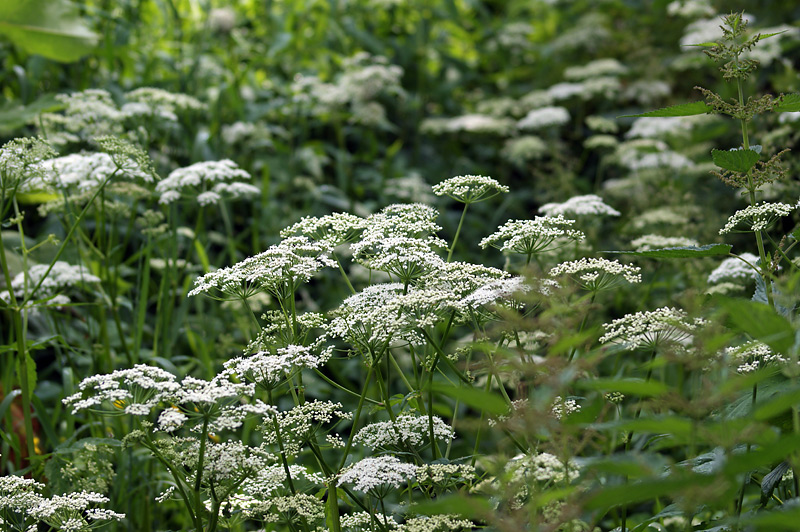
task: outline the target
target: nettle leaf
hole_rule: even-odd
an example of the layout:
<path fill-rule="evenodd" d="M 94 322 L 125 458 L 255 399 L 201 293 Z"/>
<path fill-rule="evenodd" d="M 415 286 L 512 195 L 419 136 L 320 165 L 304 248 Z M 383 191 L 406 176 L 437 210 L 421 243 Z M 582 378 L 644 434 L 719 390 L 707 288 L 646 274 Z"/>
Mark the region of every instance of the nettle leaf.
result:
<path fill-rule="evenodd" d="M 464 403 L 477 409 L 481 409 L 493 414 L 499 415 L 506 414 L 509 410 L 509 406 L 503 398 L 493 393 L 477 388 L 451 386 L 449 385 L 433 382 L 429 388 L 433 391 L 461 401 Z"/>
<path fill-rule="evenodd" d="M 725 256 L 729 255 L 733 245 L 725 244 L 710 244 L 701 246 L 689 246 L 666 248 L 643 251 L 604 251 L 604 253 L 608 253 L 625 254 L 659 259 L 663 258 L 667 259 L 676 258 L 691 258 L 717 256 Z"/>
<path fill-rule="evenodd" d="M 767 305 L 758 302 L 721 297 L 716 300 L 728 316 L 727 325 L 737 331 L 748 335 L 767 344 L 770 348 L 779 353 L 787 353 L 794 343 L 795 332 L 789 321 Z"/>
<path fill-rule="evenodd" d="M 789 112 L 796 112 L 800 111 L 800 93 L 793 93 L 784 95 L 782 101 L 771 110 L 776 113 Z"/>
<path fill-rule="evenodd" d="M 619 118 L 638 117 L 673 117 L 690 116 L 709 113 L 713 108 L 702 101 L 688 103 L 679 104 L 656 110 L 634 115 L 624 115 Z"/>
<path fill-rule="evenodd" d="M 4 35 L 16 45 L 31 54 L 36 54 L 61 62 L 75 61 L 91 52 L 97 41 L 97 35 L 91 31 L 83 18 L 81 17 L 77 6 L 68 0 L 16 0 L 0 2 L 0 34 Z"/>
<path fill-rule="evenodd" d="M 759 159 L 759 155 L 757 151 L 749 149 L 735 149 L 727 151 L 713 149 L 712 154 L 713 162 L 720 167 L 732 171 L 742 173 L 746 173 L 755 166 Z"/>

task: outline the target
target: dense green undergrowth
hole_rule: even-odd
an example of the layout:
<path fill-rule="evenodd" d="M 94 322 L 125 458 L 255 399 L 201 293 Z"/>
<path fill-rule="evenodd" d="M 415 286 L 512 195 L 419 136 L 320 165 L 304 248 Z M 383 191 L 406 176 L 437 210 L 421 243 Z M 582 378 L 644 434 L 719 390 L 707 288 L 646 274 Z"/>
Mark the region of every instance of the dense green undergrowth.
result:
<path fill-rule="evenodd" d="M 647 2 L 283 1 L 223 3 L 168 0 L 70 3 L 40 0 L 5 8 L 0 132 L 8 140 L 0 153 L 0 419 L 0 526 L 3 530 L 388 531 L 796 530 L 800 442 L 797 225 L 800 197 L 794 148 L 800 129 L 798 8 L 788 1 L 749 14 L 704 1 Z M 40 21 L 30 14 L 47 3 L 60 16 Z"/>

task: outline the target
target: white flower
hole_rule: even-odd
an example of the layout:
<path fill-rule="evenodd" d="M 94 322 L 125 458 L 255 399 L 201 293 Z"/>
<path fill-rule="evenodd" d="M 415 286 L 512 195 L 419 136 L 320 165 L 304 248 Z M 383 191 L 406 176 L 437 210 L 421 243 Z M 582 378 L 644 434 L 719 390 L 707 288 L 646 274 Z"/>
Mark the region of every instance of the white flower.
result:
<path fill-rule="evenodd" d="M 391 487 L 398 488 L 407 481 L 415 478 L 416 467 L 412 464 L 403 463 L 397 458 L 390 456 L 381 456 L 376 458 L 366 458 L 348 467 L 340 474 L 338 483 L 339 487 L 344 484 L 353 484 L 355 490 L 363 492 L 374 492 L 379 488 Z"/>
<path fill-rule="evenodd" d="M 498 118 L 490 115 L 474 114 L 469 114 L 456 117 L 446 118 L 430 118 L 423 120 L 420 126 L 420 131 L 427 134 L 438 135 L 449 133 L 466 132 L 480 134 L 487 134 L 501 136 L 507 136 L 513 133 L 517 129 L 514 120 L 507 118 Z"/>
<path fill-rule="evenodd" d="M 748 373 L 759 369 L 770 364 L 783 364 L 789 361 L 788 359 L 776 353 L 767 345 L 758 341 L 751 341 L 739 346 L 726 348 L 723 354 L 734 363 L 737 364 L 737 372 L 742 373 Z"/>
<path fill-rule="evenodd" d="M 686 312 L 677 308 L 663 307 L 653 311 L 638 312 L 626 315 L 609 323 L 602 325 L 607 332 L 599 339 L 601 343 L 607 343 L 618 344 L 629 350 L 644 349 L 655 349 L 661 345 L 668 344 L 683 346 L 691 341 L 693 333 L 706 323 L 700 318 L 689 321 Z"/>
<path fill-rule="evenodd" d="M 300 235 L 322 243 L 332 249 L 343 243 L 353 241 L 367 225 L 365 219 L 348 213 L 334 213 L 320 217 L 303 217 L 300 221 L 281 231 L 281 237 L 285 238 Z"/>
<path fill-rule="evenodd" d="M 757 267 L 760 258 L 751 253 L 745 252 L 740 254 L 741 259 L 735 257 L 727 258 L 716 268 L 709 275 L 707 282 L 710 284 L 717 284 L 724 281 L 731 281 L 748 282 L 754 280 L 759 277 L 759 272 L 751 267 L 748 263 Z M 748 261 L 745 263 L 742 259 Z"/>
<path fill-rule="evenodd" d="M 672 16 L 677 16 L 687 18 L 694 18 L 714 15 L 716 12 L 708 0 L 674 0 L 667 5 L 667 13 Z"/>
<path fill-rule="evenodd" d="M 261 193 L 259 188 L 241 181 L 250 179 L 250 174 L 240 169 L 233 161 L 225 159 L 220 161 L 206 161 L 194 164 L 188 167 L 177 169 L 170 173 L 168 177 L 157 184 L 155 191 L 161 195 L 159 202 L 163 204 L 171 203 L 179 198 L 181 193 L 188 189 L 193 193 L 197 193 L 197 200 L 200 205 L 216 204 L 223 195 L 234 198 L 244 198 L 257 196 Z"/>
<path fill-rule="evenodd" d="M 375 449 L 380 448 L 393 448 L 408 445 L 415 449 L 430 439 L 429 417 L 404 413 L 397 416 L 395 422 L 389 421 L 372 423 L 362 428 L 356 435 L 354 441 Z M 433 416 L 433 430 L 435 439 L 447 442 L 454 437 L 454 430 L 437 416 Z"/>
<path fill-rule="evenodd" d="M 554 418 L 561 420 L 565 417 L 573 413 L 579 412 L 582 408 L 580 404 L 577 403 L 575 399 L 568 399 L 564 400 L 561 396 L 557 396 L 554 400 L 553 404 L 551 408 L 551 413 Z"/>
<path fill-rule="evenodd" d="M 583 66 L 572 66 L 565 69 L 564 73 L 564 77 L 569 80 L 581 80 L 594 77 L 623 75 L 627 73 L 628 69 L 617 60 L 612 58 L 597 59 Z"/>
<path fill-rule="evenodd" d="M 246 379 L 264 386 L 278 384 L 296 371 L 303 368 L 315 369 L 325 364 L 332 357 L 333 346 L 320 350 L 315 346 L 288 345 L 276 349 L 274 353 L 267 351 L 260 351 L 248 357 L 238 357 L 224 362 L 224 366 L 241 379 Z"/>
<path fill-rule="evenodd" d="M 568 275 L 583 288 L 592 291 L 598 291 L 610 288 L 620 283 L 622 279 L 633 284 L 638 283 L 642 280 L 639 267 L 628 265 L 624 265 L 615 260 L 611 261 L 600 258 L 584 258 L 579 260 L 566 262 L 560 264 L 550 270 L 550 276 Z"/>
<path fill-rule="evenodd" d="M 559 126 L 565 124 L 570 120 L 570 115 L 567 109 L 563 107 L 557 107 L 549 106 L 532 110 L 516 124 L 521 129 L 526 130 L 541 129 L 546 127 Z"/>
<path fill-rule="evenodd" d="M 566 219 L 560 215 L 549 217 L 536 217 L 532 220 L 509 220 L 494 233 L 482 239 L 479 245 L 483 248 L 490 246 L 506 251 L 530 255 L 534 253 L 541 252 L 552 248 L 551 246 L 557 238 L 562 237 L 572 240 L 582 240 L 584 236 L 583 232 L 569 228 L 576 222 Z"/>
<path fill-rule="evenodd" d="M 43 264 L 37 264 L 29 267 L 28 271 L 17 274 L 12 280 L 11 289 L 17 299 L 32 295 L 38 300 L 48 300 L 49 305 L 69 303 L 69 298 L 63 298 L 58 301 L 54 300 L 58 293 L 68 288 L 90 283 L 100 283 L 101 279 L 91 273 L 81 265 L 72 265 L 58 260 L 48 272 L 49 265 Z M 10 295 L 8 289 L 0 292 L 0 299 L 10 303 Z M 41 281 L 38 291 L 34 294 L 28 293 Z M 42 279 L 46 272 L 47 276 Z"/>
<path fill-rule="evenodd" d="M 783 203 L 773 203 L 763 202 L 759 204 L 751 205 L 744 209 L 736 211 L 728 220 L 726 224 L 719 232 L 721 235 L 733 232 L 737 226 L 744 225 L 750 227 L 741 232 L 753 232 L 765 230 L 777 219 L 791 214 L 798 206 L 797 204 L 791 205 Z"/>
<path fill-rule="evenodd" d="M 468 204 L 485 200 L 501 193 L 506 193 L 510 190 L 508 187 L 487 176 L 473 175 L 464 175 L 447 179 L 432 187 L 432 191 L 438 196 L 446 195 L 458 201 Z"/>
<path fill-rule="evenodd" d="M 287 297 L 295 291 L 300 284 L 307 282 L 320 270 L 325 267 L 336 267 L 337 263 L 328 257 L 330 248 L 320 243 L 312 242 L 307 237 L 297 236 L 287 238 L 263 252 L 239 262 L 230 267 L 211 272 L 197 279 L 194 288 L 188 295 L 192 296 L 204 293 L 218 299 L 236 299 L 247 298 L 260 291 L 265 291 L 281 299 Z"/>
<path fill-rule="evenodd" d="M 510 139 L 506 141 L 500 154 L 508 161 L 518 167 L 524 167 L 526 163 L 532 160 L 540 159 L 548 153 L 548 148 L 546 144 L 540 137 L 533 135 L 524 135 L 519 137 Z"/>
<path fill-rule="evenodd" d="M 660 249 L 680 247 L 699 246 L 699 244 L 696 240 L 684 237 L 667 237 L 653 234 L 649 234 L 638 238 L 630 242 L 637 252 Z"/>
<path fill-rule="evenodd" d="M 101 185 L 108 180 L 111 175 L 116 173 L 115 178 L 139 179 L 146 182 L 152 182 L 153 178 L 151 174 L 142 170 L 133 160 L 127 159 L 125 167 L 118 169 L 117 165 L 112 157 L 106 153 L 88 153 L 84 154 L 74 154 L 49 160 L 44 163 L 51 171 L 53 177 L 47 184 L 57 189 L 68 189 L 74 187 L 80 191 L 89 190 Z"/>
<path fill-rule="evenodd" d="M 540 212 L 549 217 L 560 215 L 565 216 L 585 216 L 593 215 L 620 216 L 620 212 L 604 203 L 602 198 L 593 194 L 587 195 L 575 196 L 562 203 L 548 203 L 540 207 Z"/>

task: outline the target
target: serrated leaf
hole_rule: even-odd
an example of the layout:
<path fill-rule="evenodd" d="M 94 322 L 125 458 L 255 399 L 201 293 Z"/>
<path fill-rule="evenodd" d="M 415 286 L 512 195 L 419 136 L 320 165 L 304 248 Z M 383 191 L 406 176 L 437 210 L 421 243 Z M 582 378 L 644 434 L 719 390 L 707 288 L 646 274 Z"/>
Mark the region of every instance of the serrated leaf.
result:
<path fill-rule="evenodd" d="M 800 93 L 792 93 L 790 94 L 783 95 L 783 100 L 777 105 L 771 110 L 776 113 L 789 112 L 796 112 L 800 111 Z"/>
<path fill-rule="evenodd" d="M 576 387 L 580 389 L 591 390 L 597 390 L 613 392 L 619 392 L 628 395 L 632 395 L 654 397 L 662 395 L 668 392 L 669 388 L 664 384 L 658 381 L 639 379 L 618 379 L 609 378 L 605 379 L 600 379 L 580 381 L 576 383 Z"/>
<path fill-rule="evenodd" d="M 16 45 L 29 53 L 36 54 L 61 62 L 69 62 L 77 60 L 91 52 L 97 40 L 97 35 L 91 31 L 81 16 L 76 5 L 66 0 L 16 0 L 0 2 L 0 34 L 4 35 Z"/>
<path fill-rule="evenodd" d="M 709 113 L 713 108 L 703 101 L 694 102 L 679 104 L 639 114 L 631 115 L 624 115 L 619 118 L 636 117 L 673 117 L 690 116 Z"/>
<path fill-rule="evenodd" d="M 755 166 L 759 159 L 759 153 L 751 149 L 719 150 L 713 149 L 712 154 L 713 162 L 720 167 L 732 171 L 742 173 L 746 173 Z"/>
<path fill-rule="evenodd" d="M 432 383 L 430 389 L 438 393 L 457 399 L 470 406 L 493 414 L 500 415 L 508 413 L 509 407 L 505 400 L 496 394 L 477 388 L 471 388 L 466 386 L 460 387 L 452 386 L 439 383 Z"/>
<path fill-rule="evenodd" d="M 720 306 L 728 315 L 727 325 L 736 331 L 744 333 L 767 344 L 770 348 L 779 353 L 787 353 L 793 344 L 795 335 L 794 330 L 789 321 L 765 304 L 751 301 L 721 297 L 716 299 Z"/>
<path fill-rule="evenodd" d="M 621 251 L 617 250 L 611 251 L 604 251 L 604 253 L 610 253 L 623 254 L 653 258 L 691 258 L 717 256 L 726 256 L 730 254 L 732 246 L 728 244 L 711 244 L 700 246 L 689 246 L 666 248 L 643 251 Z"/>

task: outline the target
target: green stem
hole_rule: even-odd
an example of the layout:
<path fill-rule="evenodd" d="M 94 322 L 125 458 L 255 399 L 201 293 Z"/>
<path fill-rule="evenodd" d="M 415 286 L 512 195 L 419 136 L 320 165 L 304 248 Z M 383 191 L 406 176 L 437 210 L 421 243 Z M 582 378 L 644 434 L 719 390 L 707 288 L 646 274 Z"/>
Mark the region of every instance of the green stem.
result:
<path fill-rule="evenodd" d="M 448 251 L 447 262 L 450 262 L 456 244 L 458 240 L 467 211 L 470 204 L 465 202 L 464 207 L 462 212 L 456 232 L 451 245 Z"/>
<path fill-rule="evenodd" d="M 369 384 L 375 367 L 370 366 L 364 384 L 357 408 L 353 420 L 351 430 L 343 455 L 341 462 L 338 468 L 340 470 L 344 467 L 349 451 L 351 447 L 358 427 L 358 423 L 368 389 Z"/>

